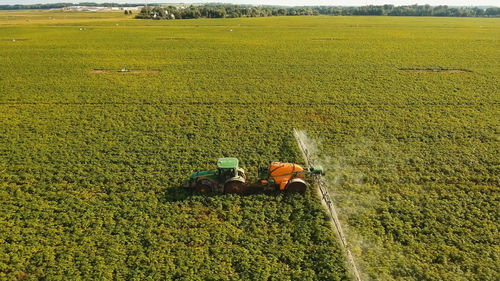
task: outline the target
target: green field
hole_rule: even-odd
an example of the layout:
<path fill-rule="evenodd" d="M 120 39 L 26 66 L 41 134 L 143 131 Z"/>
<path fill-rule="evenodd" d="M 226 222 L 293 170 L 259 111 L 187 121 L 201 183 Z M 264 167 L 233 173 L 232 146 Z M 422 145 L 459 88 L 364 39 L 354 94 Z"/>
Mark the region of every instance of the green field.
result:
<path fill-rule="evenodd" d="M 137 20 L 119 13 L 70 13 L 39 11 L 0 12 L 0 280 L 158 280 L 351 280 L 342 252 L 325 212 L 313 191 L 304 196 L 277 194 L 200 196 L 180 189 L 180 184 L 191 172 L 212 168 L 219 156 L 237 156 L 250 176 L 257 174 L 257 167 L 273 160 L 303 163 L 292 133 L 294 127 L 306 131 L 317 143 L 333 197 L 364 280 L 498 280 L 500 276 L 500 231 L 500 19 L 476 18 L 340 17 L 285 17 L 159 21 Z M 133 71 L 126 73 L 116 72 L 124 67 Z"/>

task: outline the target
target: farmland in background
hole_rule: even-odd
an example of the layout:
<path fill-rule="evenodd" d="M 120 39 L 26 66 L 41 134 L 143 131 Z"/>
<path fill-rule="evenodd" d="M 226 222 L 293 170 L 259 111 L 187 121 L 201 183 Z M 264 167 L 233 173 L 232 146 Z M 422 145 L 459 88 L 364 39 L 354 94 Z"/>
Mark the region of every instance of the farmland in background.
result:
<path fill-rule="evenodd" d="M 0 12 L 0 279 L 63 279 L 68 276 L 83 279 L 94 279 L 265 280 L 339 280 L 348 278 L 343 256 L 320 203 L 315 196 L 254 195 L 248 196 L 221 195 L 204 197 L 185 192 L 178 186 L 191 172 L 211 168 L 219 156 L 237 156 L 250 175 L 257 175 L 257 167 L 271 160 L 302 162 L 292 134 L 293 126 L 305 131 L 318 142 L 319 154 L 329 170 L 327 179 L 364 279 L 383 280 L 498 280 L 500 140 L 500 21 L 496 19 L 459 18 L 299 17 L 142 21 L 117 13 L 70 13 L 39 11 Z M 131 72 L 117 72 L 124 67 Z"/>

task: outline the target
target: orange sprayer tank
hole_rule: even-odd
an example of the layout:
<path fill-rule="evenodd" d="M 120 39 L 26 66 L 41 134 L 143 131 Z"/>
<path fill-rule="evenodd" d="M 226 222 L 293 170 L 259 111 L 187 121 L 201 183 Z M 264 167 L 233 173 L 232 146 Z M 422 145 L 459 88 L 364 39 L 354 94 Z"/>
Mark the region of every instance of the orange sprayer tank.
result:
<path fill-rule="evenodd" d="M 289 180 L 293 178 L 302 178 L 304 177 L 303 173 L 299 173 L 293 174 L 294 172 L 298 172 L 304 170 L 301 166 L 291 163 L 271 162 L 269 169 L 269 178 L 274 179 L 275 184 L 279 186 L 279 190 L 284 190 Z"/>

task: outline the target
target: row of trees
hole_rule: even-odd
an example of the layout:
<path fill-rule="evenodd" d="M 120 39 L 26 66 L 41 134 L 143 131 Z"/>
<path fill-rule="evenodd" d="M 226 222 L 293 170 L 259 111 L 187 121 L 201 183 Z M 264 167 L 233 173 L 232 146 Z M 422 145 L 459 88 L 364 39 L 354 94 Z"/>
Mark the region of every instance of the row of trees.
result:
<path fill-rule="evenodd" d="M 14 10 L 37 9 L 52 9 L 63 8 L 76 5 L 83 6 L 91 6 L 96 7 L 94 6 L 113 7 L 123 7 L 138 6 L 142 6 L 142 4 L 130 4 L 108 3 L 103 3 L 85 2 L 81 2 L 77 4 L 75 3 L 66 3 L 61 3 L 36 4 L 23 5 L 19 4 L 13 5 L 0 5 L 0 10 Z"/>
<path fill-rule="evenodd" d="M 209 4 L 208 5 L 183 7 L 183 8 L 172 6 L 162 7 L 158 6 L 154 7 L 144 7 L 136 17 L 142 19 L 181 19 L 204 18 L 225 18 L 248 17 L 287 16 L 310 15 L 345 15 L 343 16 L 358 15 L 393 16 L 429 16 L 452 17 L 496 17 L 500 16 L 500 8 L 491 7 L 486 9 L 475 7 L 457 7 L 421 5 L 401 6 L 388 5 L 378 6 L 348 7 L 321 6 L 315 7 L 297 7 L 253 6 Z"/>
<path fill-rule="evenodd" d="M 391 5 L 385 5 L 377 6 L 369 5 L 371 6 L 355 7 L 325 7 L 327 6 L 318 7 L 318 11 L 320 14 L 331 15 L 368 15 L 391 16 L 430 16 L 453 17 L 471 17 L 494 16 L 500 16 L 500 8 L 492 7 L 484 9 L 485 8 L 471 7 L 449 7 L 445 5 L 438 6 L 422 5 L 397 6 Z"/>
<path fill-rule="evenodd" d="M 204 18 L 227 18 L 250 17 L 284 16 L 289 15 L 317 15 L 320 13 L 313 8 L 302 7 L 292 8 L 287 8 L 246 6 L 226 5 L 206 5 L 202 6 L 192 6 L 185 8 L 180 8 L 172 6 L 164 7 L 144 7 L 136 17 L 136 18 L 147 19 L 181 19 Z"/>

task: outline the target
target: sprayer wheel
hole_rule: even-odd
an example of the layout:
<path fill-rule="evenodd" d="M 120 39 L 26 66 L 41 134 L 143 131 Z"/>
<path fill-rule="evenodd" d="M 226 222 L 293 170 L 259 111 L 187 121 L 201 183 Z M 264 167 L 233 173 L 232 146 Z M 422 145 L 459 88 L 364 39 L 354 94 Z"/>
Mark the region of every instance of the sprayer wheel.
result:
<path fill-rule="evenodd" d="M 234 194 L 240 194 L 244 192 L 245 192 L 245 186 L 244 182 L 238 181 L 228 181 L 224 186 L 225 193 Z"/>
<path fill-rule="evenodd" d="M 307 189 L 307 185 L 305 181 L 301 179 L 292 179 L 287 185 L 285 189 L 287 192 L 292 193 L 298 193 L 303 194 L 305 193 Z"/>

